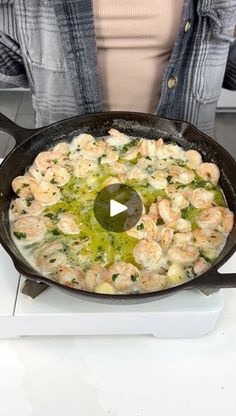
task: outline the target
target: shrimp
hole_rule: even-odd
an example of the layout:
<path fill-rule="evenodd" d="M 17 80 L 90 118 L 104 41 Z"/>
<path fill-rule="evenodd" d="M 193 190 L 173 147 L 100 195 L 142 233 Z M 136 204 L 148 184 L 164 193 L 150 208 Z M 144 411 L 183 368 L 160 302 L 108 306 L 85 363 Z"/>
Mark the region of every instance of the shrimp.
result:
<path fill-rule="evenodd" d="M 34 164 L 35 167 L 39 172 L 44 173 L 45 173 L 47 169 L 58 163 L 63 159 L 62 155 L 60 152 L 53 150 L 51 151 L 47 151 L 39 153 L 35 159 Z"/>
<path fill-rule="evenodd" d="M 119 262 L 115 262 L 107 271 L 107 279 L 109 283 L 113 284 L 115 288 L 119 291 L 127 291 L 131 289 L 139 278 L 139 270 L 132 264 L 121 261 Z"/>
<path fill-rule="evenodd" d="M 186 163 L 189 168 L 194 170 L 198 168 L 202 163 L 202 157 L 200 153 L 198 151 L 194 150 L 187 150 L 185 154 L 187 161 Z"/>
<path fill-rule="evenodd" d="M 220 211 L 219 207 L 212 207 L 203 211 L 196 219 L 196 221 L 199 227 L 205 229 L 213 229 L 213 230 L 217 228 L 217 226 L 221 225 L 222 221 L 222 217 L 221 210 Z"/>
<path fill-rule="evenodd" d="M 23 198 L 30 198 L 32 197 L 32 193 L 30 187 L 30 186 L 34 181 L 33 179 L 27 176 L 17 176 L 12 182 L 12 188 L 15 193 L 19 196 Z"/>
<path fill-rule="evenodd" d="M 182 148 L 176 144 L 168 144 L 166 145 L 160 146 L 157 150 L 157 155 L 158 159 L 184 159 L 184 152 Z"/>
<path fill-rule="evenodd" d="M 61 265 L 55 276 L 56 281 L 66 286 L 72 287 L 77 289 L 84 290 L 85 288 L 85 283 L 84 274 L 82 270 L 77 266 L 73 266 L 66 264 L 65 265 Z"/>
<path fill-rule="evenodd" d="M 167 177 L 167 173 L 164 171 L 156 171 L 149 176 L 149 182 L 151 186 L 155 189 L 160 190 L 158 189 L 163 189 L 167 188 L 168 184 Z"/>
<path fill-rule="evenodd" d="M 76 162 L 74 166 L 74 175 L 79 178 L 80 177 L 85 177 L 87 176 L 89 172 L 94 171 L 97 169 L 98 164 L 94 161 L 88 160 L 81 157 L 79 157 Z"/>
<path fill-rule="evenodd" d="M 175 221 L 179 218 L 180 218 L 181 212 L 180 214 L 180 210 L 178 210 L 171 208 L 171 202 L 167 199 L 162 199 L 158 204 L 158 210 L 159 214 L 165 223 L 167 223 Z"/>
<path fill-rule="evenodd" d="M 31 191 L 35 200 L 44 206 L 51 205 L 52 205 L 58 202 L 61 198 L 61 194 L 58 188 L 54 185 L 45 181 L 41 181 L 41 183 L 40 184 L 36 183 L 31 183 L 30 188 Z"/>
<path fill-rule="evenodd" d="M 124 174 L 128 169 L 126 165 L 122 163 L 118 162 L 116 162 L 112 165 L 112 169 L 115 174 Z"/>
<path fill-rule="evenodd" d="M 59 267 L 66 263 L 66 256 L 64 252 L 64 246 L 61 242 L 57 241 L 53 241 L 55 242 L 48 243 L 42 246 L 38 251 L 35 256 L 35 262 L 36 264 L 42 272 L 47 273 L 54 273 L 58 271 Z"/>
<path fill-rule="evenodd" d="M 158 274 L 157 272 L 153 271 L 143 271 L 141 274 L 141 278 L 139 279 L 138 286 L 142 292 L 152 292 L 162 290 L 166 288 L 167 286 L 167 279 L 166 275 Z"/>
<path fill-rule="evenodd" d="M 44 180 L 53 184 L 54 184 L 59 187 L 62 187 L 68 183 L 70 179 L 70 175 L 66 168 L 62 167 L 58 165 L 54 165 L 46 171 L 44 178 Z"/>
<path fill-rule="evenodd" d="M 131 148 L 121 157 L 125 160 L 129 161 L 134 159 L 137 158 L 139 151 L 139 147 L 137 146 L 135 146 Z"/>
<path fill-rule="evenodd" d="M 174 231 L 172 229 L 168 228 L 163 228 L 160 234 L 160 238 L 161 238 L 159 242 L 160 246 L 161 246 L 162 250 L 168 250 L 172 242 L 174 235 Z"/>
<path fill-rule="evenodd" d="M 223 230 L 225 234 L 229 234 L 232 231 L 234 223 L 234 216 L 233 212 L 232 212 L 227 208 L 222 207 L 218 207 L 219 211 L 220 210 L 222 217 L 222 224 Z"/>
<path fill-rule="evenodd" d="M 213 205 L 214 199 L 214 192 L 211 192 L 206 190 L 202 188 L 198 188 L 189 193 L 189 200 L 192 205 L 196 208 L 202 209 L 209 208 Z"/>
<path fill-rule="evenodd" d="M 169 227 L 172 228 L 177 231 L 181 233 L 191 232 L 190 231 L 192 230 L 192 226 L 190 221 L 180 218 L 178 220 L 168 224 Z"/>
<path fill-rule="evenodd" d="M 69 143 L 65 142 L 61 142 L 56 145 L 55 145 L 53 150 L 59 153 L 64 157 L 64 156 L 68 156 L 68 155 L 70 151 L 70 147 Z"/>
<path fill-rule="evenodd" d="M 188 245 L 182 245 L 184 246 L 176 247 L 178 246 L 173 246 L 169 249 L 168 254 L 168 258 L 171 262 L 181 264 L 184 266 L 189 266 L 191 265 L 198 259 L 199 255 L 199 251 L 196 247 Z"/>
<path fill-rule="evenodd" d="M 172 204 L 173 208 L 179 210 L 179 209 L 183 209 L 189 206 L 189 203 L 187 199 L 181 193 L 175 192 L 171 196 Z"/>
<path fill-rule="evenodd" d="M 86 272 L 85 277 L 85 282 L 86 288 L 90 291 L 94 291 L 95 287 L 99 285 L 105 281 L 108 281 L 108 273 L 106 269 L 102 266 L 98 264 L 95 264 Z"/>
<path fill-rule="evenodd" d="M 79 151 L 88 145 L 93 143 L 95 140 L 95 139 L 92 135 L 83 133 L 78 136 L 74 137 L 71 143 L 70 148 L 73 153 Z"/>
<path fill-rule="evenodd" d="M 131 168 L 130 168 L 126 174 L 125 175 L 126 179 L 129 180 L 136 180 L 143 179 L 147 178 L 147 174 L 140 169 L 135 166 Z"/>
<path fill-rule="evenodd" d="M 173 183 L 180 183 L 185 185 L 189 184 L 194 180 L 195 176 L 195 172 L 182 167 L 174 165 L 172 165 L 169 169 L 169 174 Z"/>
<path fill-rule="evenodd" d="M 144 240 L 142 239 L 151 240 L 156 240 L 158 236 L 158 230 L 155 221 L 151 215 L 144 215 L 136 225 L 136 226 L 127 231 L 127 233 L 129 236 L 139 240 Z"/>
<path fill-rule="evenodd" d="M 149 210 L 149 215 L 153 217 L 153 219 L 157 220 L 159 217 L 158 204 L 155 202 L 151 204 Z"/>
<path fill-rule="evenodd" d="M 139 152 L 142 156 L 146 157 L 144 156 L 154 157 L 156 154 L 158 148 L 158 144 L 156 140 L 153 140 L 141 139 L 139 146 Z"/>
<path fill-rule="evenodd" d="M 18 216 L 26 215 L 37 216 L 41 214 L 44 208 L 43 208 L 41 204 L 34 200 L 27 199 L 21 198 L 17 198 L 11 203 L 10 210 L 12 217 L 14 218 Z"/>
<path fill-rule="evenodd" d="M 114 150 L 108 146 L 107 146 L 104 151 L 101 157 L 100 158 L 100 163 L 103 164 L 112 164 L 118 160 L 119 158 L 119 153 L 115 150 Z"/>
<path fill-rule="evenodd" d="M 157 242 L 153 241 L 142 240 L 134 247 L 133 252 L 134 257 L 136 262 L 145 268 L 152 270 L 154 270 L 156 267 L 162 255 L 162 250 L 160 246 Z"/>
<path fill-rule="evenodd" d="M 181 246 L 187 244 L 191 244 L 192 242 L 193 235 L 192 232 L 184 232 L 182 233 L 175 233 L 174 238 L 174 244 L 177 246 Z"/>
<path fill-rule="evenodd" d="M 199 247 L 201 249 L 206 250 L 217 249 L 223 246 L 225 239 L 224 235 L 221 232 L 213 230 L 209 230 L 205 229 L 205 230 L 196 229 L 193 233 L 193 236 L 195 240 L 195 246 Z"/>
<path fill-rule="evenodd" d="M 89 142 L 83 146 L 83 147 L 80 151 L 80 156 L 81 156 L 85 159 L 96 161 L 100 158 L 103 159 L 103 157 L 107 154 L 105 153 L 106 143 L 102 140 L 94 140 L 93 142 Z"/>
<path fill-rule="evenodd" d="M 217 165 L 213 163 L 202 163 L 198 168 L 196 172 L 197 172 L 197 174 L 205 180 L 210 182 L 214 184 L 217 184 L 219 180 L 220 176 L 220 171 Z"/>
<path fill-rule="evenodd" d="M 22 245 L 27 245 L 32 244 L 41 240 L 44 236 L 47 230 L 46 227 L 45 223 L 43 218 L 38 217 L 34 216 L 20 216 L 22 217 L 18 217 L 16 221 L 12 224 L 12 232 L 15 237 L 19 240 Z"/>
<path fill-rule="evenodd" d="M 206 272 L 210 268 L 210 264 L 202 257 L 201 256 L 195 264 L 194 267 L 194 271 L 197 276 L 198 276 Z"/>
<path fill-rule="evenodd" d="M 59 220 L 57 225 L 59 229 L 59 230 L 65 234 L 79 234 L 80 230 L 75 220 L 75 217 L 72 215 L 74 214 L 66 213 L 62 213 L 61 215 L 60 213 Z"/>
<path fill-rule="evenodd" d="M 108 133 L 111 137 L 106 140 L 107 143 L 112 146 L 117 147 L 121 147 L 129 143 L 130 143 L 130 139 L 128 136 L 113 128 L 111 128 Z"/>
<path fill-rule="evenodd" d="M 29 168 L 29 169 L 27 173 L 27 175 L 30 179 L 35 181 L 39 183 L 44 179 L 44 173 L 41 172 L 37 170 L 34 164 Z"/>

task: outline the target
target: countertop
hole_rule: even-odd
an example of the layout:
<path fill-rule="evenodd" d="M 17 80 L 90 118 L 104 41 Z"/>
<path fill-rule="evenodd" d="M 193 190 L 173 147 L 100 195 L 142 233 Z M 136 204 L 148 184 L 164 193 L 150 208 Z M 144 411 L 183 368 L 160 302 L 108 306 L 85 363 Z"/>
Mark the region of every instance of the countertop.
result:
<path fill-rule="evenodd" d="M 182 415 L 200 416 L 219 415 L 236 416 L 236 398 L 235 394 L 236 378 L 236 289 L 224 290 L 225 306 L 214 331 L 203 338 L 165 340 L 147 336 L 60 337 L 29 337 L 0 341 L 0 411 L 2 416 L 61 416 L 67 414 L 71 416 L 125 416 Z"/>

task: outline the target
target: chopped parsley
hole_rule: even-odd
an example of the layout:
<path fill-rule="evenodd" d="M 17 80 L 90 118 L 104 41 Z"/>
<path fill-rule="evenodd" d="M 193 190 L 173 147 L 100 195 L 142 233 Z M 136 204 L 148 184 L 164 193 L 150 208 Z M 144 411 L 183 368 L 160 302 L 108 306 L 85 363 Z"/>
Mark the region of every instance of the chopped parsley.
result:
<path fill-rule="evenodd" d="M 53 219 L 54 215 L 53 213 L 49 212 L 45 214 L 44 215 L 44 216 L 49 218 L 52 219 Z"/>
<path fill-rule="evenodd" d="M 151 157 L 147 155 L 146 157 L 145 155 L 145 159 L 150 160 L 151 160 Z"/>
<path fill-rule="evenodd" d="M 27 207 L 30 207 L 32 204 L 32 199 L 28 199 L 30 198 L 26 199 L 26 203 Z"/>
<path fill-rule="evenodd" d="M 20 239 L 24 239 L 28 236 L 27 235 L 26 233 L 19 232 L 15 232 L 13 233 L 17 239 L 22 240 Z"/>
<path fill-rule="evenodd" d="M 172 176 L 168 175 L 170 176 L 167 176 L 167 182 L 170 184 L 172 180 Z"/>
<path fill-rule="evenodd" d="M 138 231 L 139 230 L 143 230 L 144 228 L 144 224 L 142 223 L 136 227 Z"/>
<path fill-rule="evenodd" d="M 55 164 L 57 164 L 59 162 L 58 159 L 54 159 L 51 161 Z"/>
<path fill-rule="evenodd" d="M 101 163 L 102 158 L 104 158 L 108 156 L 106 154 L 102 154 L 99 158 L 98 156 L 98 164 L 102 164 Z"/>
<path fill-rule="evenodd" d="M 114 282 L 120 274 L 119 273 L 117 274 L 113 274 L 112 277 L 112 281 Z"/>
<path fill-rule="evenodd" d="M 56 235 L 60 235 L 60 231 L 58 229 L 54 229 L 51 231 L 53 235 L 58 236 Z"/>
<path fill-rule="evenodd" d="M 136 282 L 139 276 L 137 275 L 139 274 L 133 274 L 135 275 L 131 275 L 131 280 L 134 282 Z"/>
<path fill-rule="evenodd" d="M 156 221 L 156 224 L 157 226 L 165 224 L 164 223 L 164 222 L 162 218 L 158 218 Z"/>
<path fill-rule="evenodd" d="M 52 259 L 51 260 L 50 258 L 49 263 L 53 263 L 57 260 L 54 258 Z"/>

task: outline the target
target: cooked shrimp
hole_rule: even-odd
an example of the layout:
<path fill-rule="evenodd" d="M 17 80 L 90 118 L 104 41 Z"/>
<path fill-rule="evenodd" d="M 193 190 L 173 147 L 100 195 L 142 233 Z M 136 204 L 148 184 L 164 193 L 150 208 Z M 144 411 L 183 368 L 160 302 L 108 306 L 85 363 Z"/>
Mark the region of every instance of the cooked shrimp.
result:
<path fill-rule="evenodd" d="M 75 220 L 75 218 L 73 214 L 67 213 L 63 213 L 59 215 L 59 220 L 57 225 L 60 231 L 64 233 L 65 234 L 78 234 L 80 231 L 80 229 Z"/>
<path fill-rule="evenodd" d="M 139 151 L 139 147 L 138 146 L 134 146 L 132 147 L 123 155 L 122 156 L 123 159 L 129 161 L 135 159 L 138 155 Z"/>
<path fill-rule="evenodd" d="M 11 213 L 13 218 L 24 215 L 30 215 L 37 216 L 41 214 L 44 208 L 43 208 L 41 204 L 34 200 L 27 199 L 21 198 L 16 198 L 12 203 L 10 207 Z"/>
<path fill-rule="evenodd" d="M 127 180 L 131 180 L 136 179 L 136 180 L 143 179 L 147 178 L 148 175 L 140 169 L 135 166 L 131 168 L 125 174 L 125 176 Z"/>
<path fill-rule="evenodd" d="M 187 220 L 180 218 L 176 221 L 172 222 L 168 224 L 168 227 L 172 228 L 177 231 L 181 233 L 190 232 L 192 229 L 191 222 Z"/>
<path fill-rule="evenodd" d="M 89 142 L 83 146 L 83 147 L 80 151 L 80 156 L 84 157 L 83 158 L 95 161 L 97 161 L 100 157 L 102 161 L 102 159 L 105 155 L 105 153 L 106 143 L 102 140 L 95 140 L 97 141 Z"/>
<path fill-rule="evenodd" d="M 179 232 L 174 234 L 174 244 L 177 246 L 182 246 L 186 244 L 191 244 L 192 242 L 193 235 L 192 232 L 187 232 L 181 233 Z"/>
<path fill-rule="evenodd" d="M 154 219 L 158 220 L 157 219 L 159 218 L 158 203 L 154 202 L 155 203 L 152 203 L 149 209 L 149 216 L 150 214 L 153 218 Z"/>
<path fill-rule="evenodd" d="M 57 151 L 53 150 L 51 151 L 47 151 L 39 153 L 35 159 L 34 163 L 35 167 L 39 172 L 44 173 L 45 173 L 47 169 L 59 163 L 63 158 L 61 153 Z"/>
<path fill-rule="evenodd" d="M 188 150 L 185 154 L 187 161 L 186 163 L 189 168 L 194 170 L 198 168 L 202 163 L 202 157 L 200 153 L 198 151 L 194 150 Z"/>
<path fill-rule="evenodd" d="M 204 179 L 204 180 L 209 181 L 214 184 L 217 184 L 219 180 L 220 176 L 220 171 L 217 165 L 213 163 L 203 163 L 198 167 L 197 172 L 197 174 Z"/>
<path fill-rule="evenodd" d="M 189 194 L 189 200 L 192 205 L 196 208 L 202 209 L 209 208 L 213 205 L 214 199 L 214 192 L 211 192 L 206 190 L 202 188 L 197 188 L 199 189 L 192 190 Z"/>
<path fill-rule="evenodd" d="M 96 140 L 95 139 L 92 135 L 83 133 L 78 136 L 74 137 L 70 145 L 70 148 L 72 152 L 78 152 L 90 143 L 92 143 Z"/>
<path fill-rule="evenodd" d="M 117 147 L 121 147 L 129 143 L 130 142 L 130 138 L 128 136 L 113 128 L 111 128 L 108 133 L 111 137 L 107 139 L 106 140 L 107 143 L 112 146 Z"/>
<path fill-rule="evenodd" d="M 130 289 L 139 278 L 139 271 L 133 264 L 120 261 L 115 263 L 108 269 L 107 274 L 107 278 L 108 282 L 113 284 L 115 288 L 119 291 L 126 291 Z"/>
<path fill-rule="evenodd" d="M 152 292 L 162 290 L 166 288 L 167 286 L 167 279 L 166 275 L 161 275 L 154 271 L 143 271 L 141 274 L 141 278 L 139 279 L 138 286 L 141 290 L 143 292 Z"/>
<path fill-rule="evenodd" d="M 86 272 L 85 277 L 85 282 L 86 288 L 90 291 L 94 291 L 95 287 L 105 281 L 108 281 L 108 273 L 106 269 L 102 266 L 98 264 L 95 264 Z"/>
<path fill-rule="evenodd" d="M 164 171 L 156 171 L 149 176 L 149 182 L 153 188 L 158 190 L 161 189 L 165 189 L 168 185 L 167 177 L 167 173 Z"/>
<path fill-rule="evenodd" d="M 190 183 L 194 180 L 195 176 L 195 172 L 182 167 L 174 165 L 171 165 L 169 169 L 169 175 L 170 175 L 172 179 L 171 179 L 173 183 L 180 183 L 186 185 Z"/>
<path fill-rule="evenodd" d="M 213 230 L 206 230 L 208 229 L 203 230 L 197 229 L 198 230 L 194 230 L 193 235 L 195 241 L 195 245 L 201 249 L 205 250 L 212 249 L 217 249 L 223 245 L 225 241 L 225 237 L 224 236 L 221 232 Z"/>
<path fill-rule="evenodd" d="M 32 197 L 32 193 L 30 187 L 31 183 L 35 182 L 34 181 L 33 179 L 27 176 L 17 176 L 12 182 L 12 188 L 15 193 L 19 196 L 23 198 L 30 198 Z"/>
<path fill-rule="evenodd" d="M 77 177 L 85 177 L 87 176 L 89 172 L 94 171 L 96 170 L 98 165 L 97 162 L 90 160 L 84 159 L 81 157 L 79 157 L 76 161 L 75 165 L 74 166 L 74 175 Z"/>
<path fill-rule="evenodd" d="M 127 231 L 128 235 L 139 240 L 144 240 L 142 239 L 151 240 L 156 240 L 158 236 L 158 230 L 155 221 L 151 215 L 144 215 L 136 225 L 136 226 Z"/>
<path fill-rule="evenodd" d="M 139 146 L 139 153 L 143 156 L 145 157 L 146 156 L 152 157 L 155 156 L 158 148 L 158 145 L 156 140 L 151 140 L 141 139 Z"/>
<path fill-rule="evenodd" d="M 189 206 L 189 203 L 187 199 L 180 193 L 174 192 L 171 196 L 172 204 L 173 208 L 179 210 L 179 209 L 183 209 Z"/>
<path fill-rule="evenodd" d="M 19 240 L 21 244 L 26 245 L 32 244 L 41 240 L 44 236 L 47 230 L 44 221 L 44 219 L 39 217 L 33 216 L 20 216 L 22 217 L 18 217 L 16 221 L 12 224 L 12 232 L 15 237 Z"/>
<path fill-rule="evenodd" d="M 184 283 L 186 279 L 186 272 L 183 266 L 178 263 L 172 263 L 168 270 L 167 275 L 168 279 L 171 284 L 171 286 L 176 285 L 178 285 Z"/>
<path fill-rule="evenodd" d="M 36 183 L 31 183 L 30 188 L 35 200 L 43 205 L 43 206 L 52 205 L 58 202 L 61 198 L 61 194 L 58 188 L 54 185 L 45 181 L 41 181 L 41 183 L 40 184 Z"/>
<path fill-rule="evenodd" d="M 218 208 L 220 207 L 212 207 L 205 210 L 197 217 L 196 221 L 199 227 L 205 229 L 215 229 L 218 227 L 217 226 L 221 225 L 222 221 L 222 217 L 221 210 Z"/>
<path fill-rule="evenodd" d="M 198 276 L 206 272 L 210 268 L 210 264 L 202 257 L 201 256 L 195 264 L 194 267 L 194 271 L 197 276 Z"/>
<path fill-rule="evenodd" d="M 160 239 L 159 243 L 163 251 L 164 250 L 168 250 L 172 242 L 174 236 L 174 232 L 173 229 L 167 228 L 163 228 L 160 234 Z"/>
<path fill-rule="evenodd" d="M 145 268 L 152 270 L 154 270 L 156 267 L 162 255 L 162 250 L 159 244 L 154 241 L 141 240 L 134 248 L 133 253 L 136 262 Z"/>
<path fill-rule="evenodd" d="M 171 208 L 171 202 L 167 199 L 162 199 L 158 204 L 158 211 L 161 217 L 165 223 L 167 223 L 175 221 L 179 218 L 180 218 L 180 210 L 178 210 Z"/>
<path fill-rule="evenodd" d="M 66 286 L 67 286 L 82 290 L 85 289 L 85 283 L 84 274 L 82 270 L 77 266 L 73 266 L 66 264 L 61 266 L 60 266 L 58 271 L 55 276 L 56 281 Z"/>
<path fill-rule="evenodd" d="M 184 152 L 182 148 L 176 144 L 168 144 L 166 145 L 160 146 L 157 150 L 157 155 L 158 159 L 184 159 Z"/>
<path fill-rule="evenodd" d="M 148 159 L 144 157 L 143 157 L 139 159 L 138 160 L 135 166 L 140 169 L 143 170 L 145 170 L 149 167 L 147 166 L 150 166 L 150 161 L 151 157 L 149 158 L 148 156 Z"/>
<path fill-rule="evenodd" d="M 27 177 L 31 178 L 30 179 L 35 181 L 39 183 L 44 179 L 44 173 L 43 173 L 38 170 L 37 169 L 34 164 L 29 168 L 29 169 L 27 173 Z"/>
<path fill-rule="evenodd" d="M 114 151 L 111 147 L 107 146 L 104 150 L 104 151 L 101 157 L 100 158 L 100 163 L 103 164 L 112 164 L 118 160 L 119 158 L 119 154 L 115 149 Z"/>
<path fill-rule="evenodd" d="M 115 174 L 124 174 L 128 169 L 126 165 L 122 163 L 118 162 L 116 162 L 112 165 L 112 169 Z"/>
<path fill-rule="evenodd" d="M 39 267 L 40 271 L 47 273 L 53 273 L 57 272 L 59 267 L 66 263 L 66 256 L 64 252 L 64 247 L 62 243 L 58 241 L 54 241 L 56 242 L 47 243 L 41 248 L 38 251 L 35 256 L 35 261 L 37 266 Z"/>
<path fill-rule="evenodd" d="M 54 147 L 54 151 L 58 152 L 59 153 L 63 156 L 68 156 L 68 155 L 70 151 L 70 147 L 69 143 L 65 142 L 61 142 L 59 143 Z"/>
<path fill-rule="evenodd" d="M 171 262 L 175 263 L 179 263 L 183 265 L 184 266 L 189 266 L 197 260 L 199 256 L 199 252 L 197 248 L 193 246 L 187 245 L 185 245 L 180 247 L 174 246 L 171 247 L 168 252 L 168 258 Z"/>
<path fill-rule="evenodd" d="M 54 165 L 46 171 L 44 178 L 45 181 L 52 183 L 59 187 L 62 187 L 68 183 L 70 179 L 70 175 L 66 168 L 62 167 L 59 165 Z"/>
<path fill-rule="evenodd" d="M 223 231 L 227 234 L 228 234 L 232 231 L 234 223 L 234 216 L 233 212 L 232 212 L 227 208 L 222 207 L 218 207 L 221 213 L 222 217 L 222 223 Z"/>

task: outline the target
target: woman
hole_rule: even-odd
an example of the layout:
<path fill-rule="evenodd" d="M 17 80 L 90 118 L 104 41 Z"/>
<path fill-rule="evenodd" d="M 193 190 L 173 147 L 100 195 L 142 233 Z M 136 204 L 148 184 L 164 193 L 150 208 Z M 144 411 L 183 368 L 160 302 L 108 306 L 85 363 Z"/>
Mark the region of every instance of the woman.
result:
<path fill-rule="evenodd" d="M 213 133 L 216 104 L 222 87 L 230 44 L 236 22 L 236 0 L 150 0 L 146 2 L 141 0 L 67 0 L 0 0 L 3 19 L 0 27 L 2 26 L 0 74 L 0 81 L 2 86 L 30 84 L 37 126 L 75 115 L 105 110 L 123 110 L 151 112 L 168 117 L 190 121 L 208 134 Z M 229 78 L 224 81 L 228 87 Z"/>

